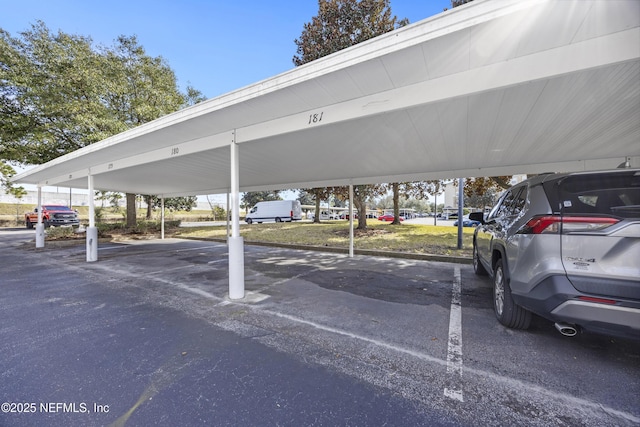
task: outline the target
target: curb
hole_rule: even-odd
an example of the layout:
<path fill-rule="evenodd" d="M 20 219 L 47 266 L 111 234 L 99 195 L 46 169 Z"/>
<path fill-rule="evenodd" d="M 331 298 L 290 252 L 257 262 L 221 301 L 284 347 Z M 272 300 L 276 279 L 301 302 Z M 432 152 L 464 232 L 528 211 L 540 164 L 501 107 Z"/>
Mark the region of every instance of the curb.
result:
<path fill-rule="evenodd" d="M 472 259 L 467 257 L 431 254 L 424 254 L 361 249 L 354 249 L 354 255 L 364 255 L 376 257 L 406 259 L 464 264 L 472 264 Z M 249 245 L 267 247 L 273 247 L 296 250 L 301 250 L 342 254 L 348 254 L 349 250 L 346 248 L 327 246 L 314 246 L 254 241 L 244 241 L 245 245 Z M 74 239 L 70 240 L 50 240 L 45 243 L 47 248 L 60 248 L 83 245 L 87 243 L 84 239 Z M 187 240 L 217 242 L 227 244 L 227 239 L 186 237 L 180 236 L 176 238 Z M 119 241 L 111 238 L 100 238 L 98 243 L 105 243 Z M 34 244 L 34 240 L 25 242 L 25 247 Z"/>
<path fill-rule="evenodd" d="M 358 249 L 354 249 L 354 254 L 359 255 L 365 255 L 379 257 L 408 259 L 428 261 L 445 262 L 463 264 L 472 264 L 472 258 L 443 255 L 410 253 L 372 250 Z M 297 250 L 303 250 L 343 254 L 348 254 L 349 250 L 345 248 L 326 246 L 312 246 L 266 242 L 248 241 L 244 241 L 245 245 L 261 246 L 266 247 L 274 247 Z M 226 239 L 208 238 L 178 237 L 186 240 L 209 241 L 221 243 L 226 243 Z"/>

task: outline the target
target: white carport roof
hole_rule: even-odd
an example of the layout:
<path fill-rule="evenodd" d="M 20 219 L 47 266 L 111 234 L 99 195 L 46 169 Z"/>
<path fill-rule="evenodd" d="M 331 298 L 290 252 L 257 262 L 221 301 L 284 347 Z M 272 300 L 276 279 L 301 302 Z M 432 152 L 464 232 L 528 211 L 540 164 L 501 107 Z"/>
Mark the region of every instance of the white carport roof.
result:
<path fill-rule="evenodd" d="M 230 191 L 230 143 L 238 143 L 240 191 L 283 189 L 380 182 L 394 182 L 453 177 L 486 176 L 549 171 L 614 168 L 628 157 L 633 166 L 640 166 L 640 1 L 574 1 L 478 0 L 384 35 L 255 84 L 177 112 L 66 155 L 16 176 L 15 182 L 87 188 L 87 175 L 93 175 L 96 189 L 169 196 L 221 193 Z"/>

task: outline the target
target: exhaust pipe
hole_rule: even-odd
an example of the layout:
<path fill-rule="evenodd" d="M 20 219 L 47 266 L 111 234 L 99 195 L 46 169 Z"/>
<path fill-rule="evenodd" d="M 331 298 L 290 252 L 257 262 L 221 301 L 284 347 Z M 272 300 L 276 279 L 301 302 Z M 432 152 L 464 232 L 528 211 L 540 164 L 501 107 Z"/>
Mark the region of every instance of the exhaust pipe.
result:
<path fill-rule="evenodd" d="M 573 325 L 572 325 L 565 323 L 555 323 L 555 328 L 563 335 L 568 337 L 572 337 L 576 335 L 577 333 L 577 328 Z"/>

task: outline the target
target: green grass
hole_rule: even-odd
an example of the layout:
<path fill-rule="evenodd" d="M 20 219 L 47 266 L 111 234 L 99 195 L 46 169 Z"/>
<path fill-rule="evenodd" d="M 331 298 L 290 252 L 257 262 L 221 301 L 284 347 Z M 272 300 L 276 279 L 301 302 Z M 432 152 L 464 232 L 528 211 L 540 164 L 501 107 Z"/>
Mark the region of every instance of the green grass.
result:
<path fill-rule="evenodd" d="M 463 249 L 457 250 L 457 227 L 408 224 L 396 226 L 370 219 L 365 230 L 354 230 L 354 248 L 359 249 L 428 254 L 448 255 L 470 257 L 472 248 L 473 228 L 465 228 L 463 234 Z M 246 242 L 256 242 L 335 247 L 336 248 L 349 248 L 349 230 L 347 222 L 325 222 L 320 224 L 308 223 L 284 223 L 241 225 L 240 234 Z M 206 238 L 215 238 L 224 239 L 226 235 L 226 226 L 218 227 L 207 227 L 183 228 L 176 231 L 175 237 Z"/>
<path fill-rule="evenodd" d="M 457 250 L 457 227 L 409 224 L 396 226 L 370 219 L 367 223 L 367 230 L 355 230 L 354 246 L 356 249 L 471 257 L 473 228 L 464 228 L 463 241 L 463 249 Z M 257 242 L 331 247 L 347 249 L 349 245 L 349 230 L 347 221 L 331 221 L 318 224 L 303 222 L 288 223 L 242 224 L 241 233 L 246 242 Z M 167 230 L 167 234 L 180 237 L 225 239 L 227 226 L 209 226 L 207 227 L 183 228 Z M 24 225 L 22 215 L 36 206 L 27 204 L 0 204 L 0 226 L 15 226 L 16 206 L 20 214 L 18 226 Z M 166 213 L 166 220 L 197 220 L 206 216 L 206 211 Z M 104 230 L 106 234 L 120 234 L 119 229 L 124 229 L 124 225 L 115 224 Z M 106 218 L 122 221 L 123 216 L 106 208 Z M 87 206 L 77 207 L 82 221 L 86 223 Z M 160 228 L 147 225 L 144 230 L 150 234 L 157 234 Z M 140 220 L 147 210 L 138 210 Z"/>

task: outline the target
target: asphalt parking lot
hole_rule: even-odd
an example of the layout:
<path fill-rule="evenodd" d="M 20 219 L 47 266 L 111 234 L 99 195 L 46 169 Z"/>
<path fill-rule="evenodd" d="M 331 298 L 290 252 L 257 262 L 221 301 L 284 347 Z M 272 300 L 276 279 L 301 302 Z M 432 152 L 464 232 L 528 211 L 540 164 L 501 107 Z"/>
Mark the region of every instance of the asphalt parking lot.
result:
<path fill-rule="evenodd" d="M 173 425 L 403 425 L 504 425 L 611 426 L 640 425 L 640 343 L 587 334 L 571 338 L 562 337 L 549 322 L 537 318 L 529 331 L 513 331 L 500 326 L 492 313 L 490 280 L 476 277 L 469 265 L 334 254 L 245 245 L 245 276 L 247 296 L 243 301 L 228 301 L 227 245 L 217 243 L 175 239 L 99 244 L 99 262 L 85 263 L 85 245 L 34 247 L 33 232 L 0 228 L 0 426 L 62 425 L 67 426 L 107 425 L 120 426 Z"/>

